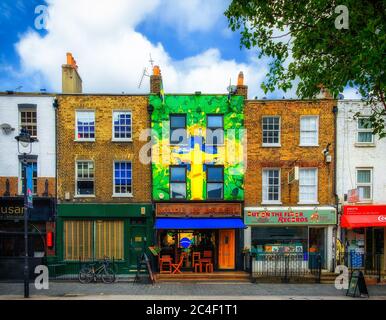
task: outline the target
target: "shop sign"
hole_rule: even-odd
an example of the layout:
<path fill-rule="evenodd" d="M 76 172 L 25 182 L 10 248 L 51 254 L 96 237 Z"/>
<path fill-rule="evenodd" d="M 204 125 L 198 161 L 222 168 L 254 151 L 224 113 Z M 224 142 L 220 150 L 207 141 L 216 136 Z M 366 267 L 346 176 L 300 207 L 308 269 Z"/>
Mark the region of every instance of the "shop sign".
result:
<path fill-rule="evenodd" d="M 236 216 L 240 217 L 242 212 L 240 203 L 174 203 L 157 203 L 156 206 L 156 216 L 159 217 L 236 217 Z"/>
<path fill-rule="evenodd" d="M 5 206 L 1 205 L 0 208 L 0 219 L 8 219 L 23 218 L 24 216 L 24 207 L 16 206 Z"/>
<path fill-rule="evenodd" d="M 278 207 L 274 208 L 245 208 L 245 224 L 248 225 L 317 225 L 336 224 L 336 213 L 335 208 L 331 207 L 326 208 L 316 207 L 295 207 L 291 208 L 287 207 Z"/>

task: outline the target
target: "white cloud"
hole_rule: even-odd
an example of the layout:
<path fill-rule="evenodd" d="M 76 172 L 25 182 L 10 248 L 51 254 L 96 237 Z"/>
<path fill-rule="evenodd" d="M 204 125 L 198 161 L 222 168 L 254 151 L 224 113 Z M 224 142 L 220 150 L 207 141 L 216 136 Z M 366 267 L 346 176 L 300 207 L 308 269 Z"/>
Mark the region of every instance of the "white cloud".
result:
<path fill-rule="evenodd" d="M 225 93 L 231 76 L 233 85 L 240 70 L 244 71 L 245 80 L 249 87 L 250 96 L 264 96 L 259 86 L 267 73 L 266 64 L 251 57 L 247 63 L 239 63 L 232 59 L 226 60 L 222 58 L 219 49 L 211 48 L 197 55 L 181 60 L 173 60 L 160 43 L 153 43 L 134 28 L 153 14 L 163 15 L 172 10 L 170 1 L 150 0 L 143 1 L 127 0 L 104 1 L 80 0 L 48 0 L 50 18 L 47 25 L 48 35 L 42 36 L 30 29 L 15 46 L 21 58 L 22 71 L 25 76 L 41 75 L 47 89 L 61 92 L 61 66 L 65 61 L 65 52 L 72 52 L 78 64 L 83 83 L 84 92 L 119 93 L 123 91 L 127 93 L 149 92 L 148 78 L 144 79 L 144 84 L 139 90 L 137 87 L 144 67 L 149 65 L 149 52 L 160 67 L 163 75 L 165 91 L 177 93 L 183 92 L 190 93 L 196 91 Z M 223 13 L 217 7 L 221 1 L 197 1 L 189 2 L 183 1 L 176 3 L 174 14 L 184 21 L 188 30 L 206 30 L 213 28 L 217 15 Z M 172 13 L 164 19 L 172 19 Z"/>

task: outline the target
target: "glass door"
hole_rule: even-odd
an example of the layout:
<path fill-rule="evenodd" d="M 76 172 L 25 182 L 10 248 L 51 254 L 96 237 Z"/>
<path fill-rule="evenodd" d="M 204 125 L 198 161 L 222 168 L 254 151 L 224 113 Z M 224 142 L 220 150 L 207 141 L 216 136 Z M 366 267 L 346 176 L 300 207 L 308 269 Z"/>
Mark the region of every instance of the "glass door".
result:
<path fill-rule="evenodd" d="M 309 230 L 309 246 L 310 260 L 317 256 L 318 255 L 320 255 L 322 260 L 322 268 L 326 268 L 326 228 L 318 228 L 310 227 Z"/>

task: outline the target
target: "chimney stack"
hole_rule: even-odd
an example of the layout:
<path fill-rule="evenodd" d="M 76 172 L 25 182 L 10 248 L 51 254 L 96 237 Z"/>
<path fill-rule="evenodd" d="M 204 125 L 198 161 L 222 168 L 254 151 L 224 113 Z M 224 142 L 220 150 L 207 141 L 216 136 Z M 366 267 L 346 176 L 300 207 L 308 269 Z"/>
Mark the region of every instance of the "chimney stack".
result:
<path fill-rule="evenodd" d="M 248 86 L 246 85 L 244 85 L 244 76 L 242 71 L 240 71 L 238 76 L 237 85 L 236 95 L 243 95 L 245 100 L 248 99 Z"/>
<path fill-rule="evenodd" d="M 158 65 L 155 65 L 153 68 L 153 72 L 151 76 L 150 77 L 150 93 L 153 94 L 160 94 L 162 77 L 160 69 Z"/>
<path fill-rule="evenodd" d="M 316 98 L 321 99 L 333 99 L 333 97 L 330 92 L 323 84 L 319 84 L 318 87 L 320 90 L 320 92 L 321 93 L 317 94 Z"/>
<path fill-rule="evenodd" d="M 62 93 L 82 93 L 82 80 L 78 72 L 78 67 L 75 60 L 72 55 L 71 53 L 66 53 L 67 59 L 66 64 L 62 64 Z"/>

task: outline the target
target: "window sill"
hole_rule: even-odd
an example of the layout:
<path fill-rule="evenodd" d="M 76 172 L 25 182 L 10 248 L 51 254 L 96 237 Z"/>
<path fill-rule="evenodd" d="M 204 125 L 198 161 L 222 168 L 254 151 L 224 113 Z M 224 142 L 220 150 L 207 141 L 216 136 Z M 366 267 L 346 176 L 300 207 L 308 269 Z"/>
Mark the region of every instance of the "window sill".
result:
<path fill-rule="evenodd" d="M 319 205 L 319 202 L 317 201 L 300 201 L 296 204 L 303 205 Z"/>
<path fill-rule="evenodd" d="M 373 203 L 373 200 L 362 200 L 355 203 L 362 204 L 369 204 Z"/>
<path fill-rule="evenodd" d="M 128 142 L 133 142 L 133 139 L 114 139 L 114 138 L 110 141 L 115 142 L 119 142 L 117 143 L 121 142 L 125 142 L 123 143 Z"/>
<path fill-rule="evenodd" d="M 261 205 L 282 205 L 282 202 L 280 201 L 265 201 L 261 202 Z"/>
<path fill-rule="evenodd" d="M 94 198 L 97 196 L 93 195 L 74 195 L 73 199 L 74 198 Z"/>
<path fill-rule="evenodd" d="M 115 198 L 132 198 L 133 196 L 133 194 L 113 194 L 112 197 Z"/>
<path fill-rule="evenodd" d="M 357 142 L 353 145 L 356 147 L 374 147 L 376 146 L 375 143 L 361 143 Z"/>
<path fill-rule="evenodd" d="M 299 144 L 299 147 L 318 147 L 321 145 L 317 144 L 312 145 L 310 144 L 311 145 L 304 144 Z"/>
<path fill-rule="evenodd" d="M 74 139 L 74 142 L 95 142 L 95 139 Z"/>
<path fill-rule="evenodd" d="M 276 148 L 281 147 L 281 144 L 262 144 L 262 147 L 267 147 L 267 148 L 271 147 Z"/>

